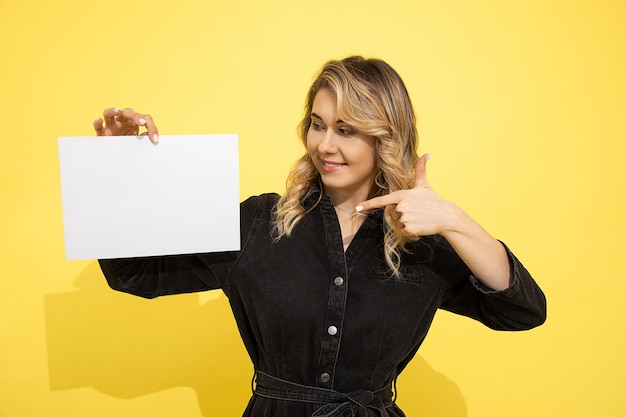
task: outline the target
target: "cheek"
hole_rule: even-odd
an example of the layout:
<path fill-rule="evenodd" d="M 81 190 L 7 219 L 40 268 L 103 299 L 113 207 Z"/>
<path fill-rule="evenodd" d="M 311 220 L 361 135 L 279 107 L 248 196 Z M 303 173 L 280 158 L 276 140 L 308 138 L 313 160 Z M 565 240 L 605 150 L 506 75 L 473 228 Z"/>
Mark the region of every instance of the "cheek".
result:
<path fill-rule="evenodd" d="M 377 164 L 375 152 L 371 151 L 373 152 L 368 153 L 366 157 L 364 154 L 364 160 L 367 160 L 367 169 L 369 172 L 369 176 L 373 179 L 375 178 L 378 172 L 378 164 Z"/>
<path fill-rule="evenodd" d="M 374 145 L 370 143 L 367 143 L 365 147 L 362 150 L 362 160 L 367 162 L 373 169 L 377 169 L 376 156 L 376 150 Z"/>
<path fill-rule="evenodd" d="M 312 153 L 316 152 L 318 145 L 319 141 L 316 138 L 315 132 L 312 132 L 310 129 L 307 133 L 306 139 L 306 143 L 305 143 L 308 153 L 312 154 Z"/>

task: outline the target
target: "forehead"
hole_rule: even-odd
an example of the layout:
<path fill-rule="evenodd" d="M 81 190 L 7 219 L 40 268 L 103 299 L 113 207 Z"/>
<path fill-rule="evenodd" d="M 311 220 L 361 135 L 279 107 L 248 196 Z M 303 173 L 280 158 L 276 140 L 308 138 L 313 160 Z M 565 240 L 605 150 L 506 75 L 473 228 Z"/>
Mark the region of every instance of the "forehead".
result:
<path fill-rule="evenodd" d="M 323 119 L 333 117 L 331 118 L 335 119 L 337 115 L 337 99 L 335 94 L 329 89 L 323 88 L 318 91 L 315 96 L 312 105 L 312 112 Z"/>

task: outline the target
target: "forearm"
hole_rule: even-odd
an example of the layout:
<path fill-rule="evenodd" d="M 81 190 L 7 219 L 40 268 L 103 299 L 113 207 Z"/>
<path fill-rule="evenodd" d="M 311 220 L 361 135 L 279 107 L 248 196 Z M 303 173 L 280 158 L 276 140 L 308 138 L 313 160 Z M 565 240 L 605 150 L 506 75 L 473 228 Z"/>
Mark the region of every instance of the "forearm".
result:
<path fill-rule="evenodd" d="M 485 285 L 494 290 L 504 290 L 510 286 L 512 279 L 511 268 L 506 251 L 503 245 L 492 236 L 460 208 L 455 205 L 450 205 L 451 220 L 449 228 L 440 233 L 450 244 L 476 277 Z"/>
<path fill-rule="evenodd" d="M 165 256 L 121 259 L 99 260 L 100 266 L 110 287 L 113 289 L 146 298 L 151 298 L 166 295 L 203 291 L 220 288 L 232 262 L 237 252 L 215 253 Z"/>

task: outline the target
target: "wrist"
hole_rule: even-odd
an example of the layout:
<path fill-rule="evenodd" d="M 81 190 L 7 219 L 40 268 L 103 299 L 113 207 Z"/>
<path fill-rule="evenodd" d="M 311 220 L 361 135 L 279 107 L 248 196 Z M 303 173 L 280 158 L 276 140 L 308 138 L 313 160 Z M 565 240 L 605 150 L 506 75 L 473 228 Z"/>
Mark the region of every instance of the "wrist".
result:
<path fill-rule="evenodd" d="M 466 231 L 471 220 L 470 218 L 461 207 L 453 203 L 447 202 L 447 203 L 444 209 L 445 215 L 444 228 L 440 234 L 445 238 L 448 236 L 456 234 L 462 234 Z"/>

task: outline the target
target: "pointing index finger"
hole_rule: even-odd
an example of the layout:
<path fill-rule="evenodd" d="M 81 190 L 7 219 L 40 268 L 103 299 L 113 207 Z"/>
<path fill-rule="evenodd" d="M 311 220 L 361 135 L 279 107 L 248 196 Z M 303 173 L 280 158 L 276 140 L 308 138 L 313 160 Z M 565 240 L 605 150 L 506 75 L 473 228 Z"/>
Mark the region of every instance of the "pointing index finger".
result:
<path fill-rule="evenodd" d="M 397 204 L 400 200 L 398 194 L 394 193 L 372 198 L 358 205 L 355 209 L 358 212 L 365 211 L 369 211 L 378 208 L 393 204 Z"/>

